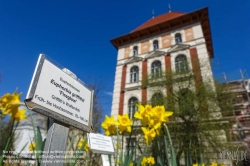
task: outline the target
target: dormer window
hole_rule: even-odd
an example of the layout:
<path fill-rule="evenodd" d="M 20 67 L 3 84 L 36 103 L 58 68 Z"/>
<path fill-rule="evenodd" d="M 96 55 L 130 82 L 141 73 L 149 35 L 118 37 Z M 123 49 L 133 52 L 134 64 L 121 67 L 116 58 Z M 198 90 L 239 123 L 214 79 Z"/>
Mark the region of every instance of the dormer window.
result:
<path fill-rule="evenodd" d="M 139 55 L 138 54 L 138 48 L 139 47 L 135 46 L 133 48 L 133 56 Z"/>
<path fill-rule="evenodd" d="M 154 51 L 158 49 L 159 49 L 159 47 L 158 40 L 154 40 L 153 43 L 153 49 Z"/>
<path fill-rule="evenodd" d="M 180 33 L 176 33 L 178 34 L 175 34 L 175 43 L 177 44 L 182 43 L 182 38 Z"/>

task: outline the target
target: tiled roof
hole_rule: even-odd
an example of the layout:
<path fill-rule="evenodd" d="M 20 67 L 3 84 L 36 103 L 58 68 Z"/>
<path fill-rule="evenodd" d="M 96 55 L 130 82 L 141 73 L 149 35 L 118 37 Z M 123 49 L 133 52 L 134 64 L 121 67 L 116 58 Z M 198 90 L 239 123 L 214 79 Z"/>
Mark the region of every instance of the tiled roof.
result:
<path fill-rule="evenodd" d="M 149 27 L 160 23 L 163 22 L 167 21 L 180 16 L 185 15 L 185 13 L 181 12 L 168 12 L 170 13 L 166 13 L 153 18 L 152 18 L 138 27 L 131 32 L 133 32 Z"/>

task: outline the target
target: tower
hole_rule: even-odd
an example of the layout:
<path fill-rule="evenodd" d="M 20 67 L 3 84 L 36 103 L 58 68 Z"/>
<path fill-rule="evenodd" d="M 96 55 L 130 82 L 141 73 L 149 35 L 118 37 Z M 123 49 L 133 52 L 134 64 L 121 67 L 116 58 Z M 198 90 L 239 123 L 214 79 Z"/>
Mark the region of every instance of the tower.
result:
<path fill-rule="evenodd" d="M 158 96 L 156 94 L 152 94 L 148 88 L 143 88 L 143 78 L 150 74 L 150 75 L 155 77 L 163 71 L 173 72 L 178 73 L 188 71 L 192 72 L 195 77 L 194 86 L 197 86 L 199 80 L 205 81 L 212 77 L 210 59 L 214 57 L 212 43 L 210 26 L 208 12 L 208 7 L 188 13 L 176 12 L 169 12 L 152 18 L 129 33 L 111 40 L 112 43 L 118 51 L 117 57 L 117 61 L 112 104 L 112 110 L 111 114 L 116 117 L 119 114 L 128 113 L 130 117 L 132 117 L 136 108 L 134 103 L 138 102 L 145 103 Z M 167 86 L 162 92 L 163 93 L 168 94 L 173 88 Z"/>

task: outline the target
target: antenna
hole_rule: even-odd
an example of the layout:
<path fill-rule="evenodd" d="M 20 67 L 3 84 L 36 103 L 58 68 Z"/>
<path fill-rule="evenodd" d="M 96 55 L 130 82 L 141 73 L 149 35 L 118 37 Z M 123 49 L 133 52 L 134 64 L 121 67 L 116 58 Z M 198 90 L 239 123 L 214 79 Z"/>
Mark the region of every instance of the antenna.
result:
<path fill-rule="evenodd" d="M 154 8 L 152 11 L 152 18 L 154 18 Z"/>
<path fill-rule="evenodd" d="M 171 9 L 170 2 L 168 5 L 169 13 L 171 13 Z"/>

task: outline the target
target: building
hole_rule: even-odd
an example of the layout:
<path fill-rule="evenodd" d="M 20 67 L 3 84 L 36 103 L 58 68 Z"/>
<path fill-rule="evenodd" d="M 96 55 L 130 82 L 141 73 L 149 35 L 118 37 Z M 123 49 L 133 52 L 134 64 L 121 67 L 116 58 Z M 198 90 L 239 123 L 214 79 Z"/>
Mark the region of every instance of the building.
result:
<path fill-rule="evenodd" d="M 208 8 L 204 8 L 189 13 L 175 12 L 169 12 L 152 18 L 127 34 L 111 40 L 111 43 L 114 45 L 118 52 L 113 94 L 112 109 L 111 113 L 116 118 L 120 113 L 120 115 L 128 113 L 131 119 L 132 118 L 136 109 L 135 103 L 149 103 L 160 98 L 162 94 L 169 96 L 172 92 L 176 92 L 182 90 L 174 84 L 171 85 L 167 84 L 160 89 L 155 86 L 144 86 L 144 81 L 150 77 L 153 81 L 159 82 L 163 80 L 157 78 L 165 73 L 175 73 L 176 79 L 183 80 L 181 83 L 185 89 L 195 91 L 198 87 L 200 82 L 206 82 L 210 84 L 212 89 L 214 89 L 213 77 L 211 68 L 210 59 L 214 57 L 210 25 L 209 19 Z M 189 88 L 185 79 L 186 74 L 182 73 L 187 73 L 192 76 Z M 211 117 L 216 119 L 221 118 L 221 114 L 219 110 L 215 113 L 211 114 Z"/>
<path fill-rule="evenodd" d="M 137 101 L 142 102 L 146 102 L 151 99 L 153 94 L 149 93 L 148 89 L 141 88 L 143 77 L 149 74 L 156 74 L 161 72 L 162 70 L 180 72 L 187 70 L 191 71 L 194 69 L 199 68 L 201 63 L 206 63 L 206 69 L 196 70 L 194 74 L 199 78 L 205 80 L 212 77 L 210 62 L 210 59 L 214 57 L 212 44 L 212 40 L 208 12 L 208 8 L 204 8 L 190 13 L 174 12 L 169 12 L 152 18 L 129 33 L 111 40 L 112 43 L 118 51 L 117 58 L 117 62 L 114 86 L 112 108 L 111 114 L 115 116 L 119 114 L 128 113 L 132 115 L 135 109 L 133 104 Z M 167 88 L 165 93 L 168 93 Z"/>

